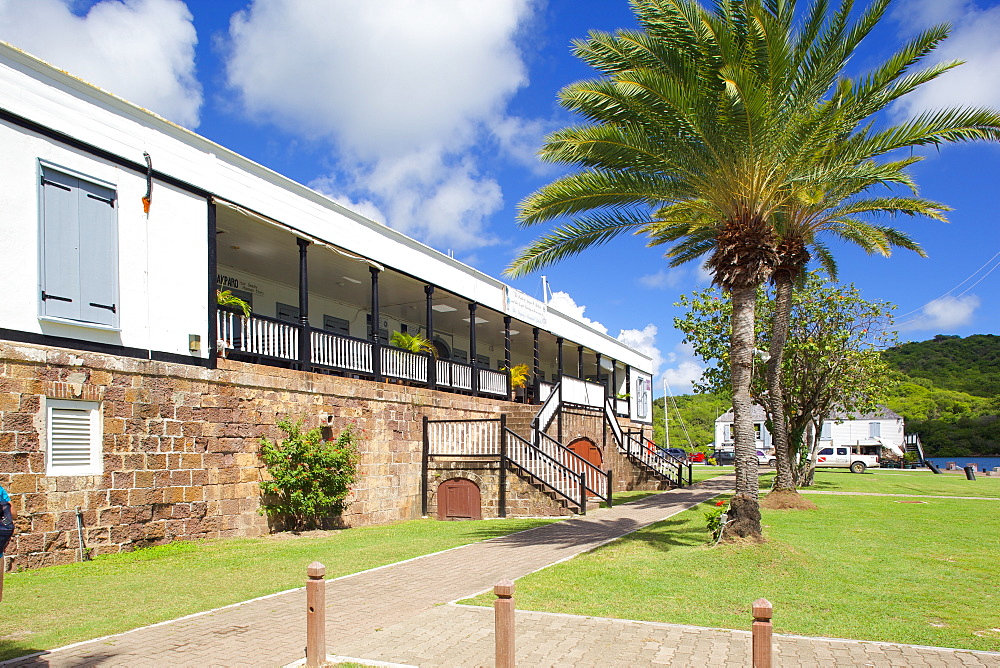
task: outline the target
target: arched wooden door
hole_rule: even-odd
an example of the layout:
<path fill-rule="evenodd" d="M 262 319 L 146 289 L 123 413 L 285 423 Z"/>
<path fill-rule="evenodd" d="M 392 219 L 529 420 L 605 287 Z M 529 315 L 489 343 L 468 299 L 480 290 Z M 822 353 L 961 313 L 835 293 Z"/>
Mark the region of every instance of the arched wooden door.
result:
<path fill-rule="evenodd" d="M 480 489 L 473 481 L 461 478 L 454 478 L 442 482 L 438 488 L 438 520 L 469 520 L 482 518 Z"/>
<path fill-rule="evenodd" d="M 600 468 L 603 463 L 603 457 L 601 452 L 594 442 L 587 438 L 578 438 L 570 443 L 568 447 L 571 451 L 596 467 Z M 578 472 L 584 469 L 582 463 L 574 460 L 569 467 Z M 593 496 L 592 492 L 588 491 L 587 496 Z M 592 480 L 588 484 L 593 484 Z"/>

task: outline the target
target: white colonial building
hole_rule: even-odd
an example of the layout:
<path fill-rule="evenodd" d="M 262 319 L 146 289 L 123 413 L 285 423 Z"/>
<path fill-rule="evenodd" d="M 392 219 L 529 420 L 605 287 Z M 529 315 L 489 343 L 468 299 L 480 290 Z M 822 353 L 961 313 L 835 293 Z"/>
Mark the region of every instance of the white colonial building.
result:
<path fill-rule="evenodd" d="M 864 451 L 877 450 L 884 447 L 901 456 L 905 449 L 904 422 L 902 417 L 884 406 L 880 406 L 876 411 L 864 414 L 838 412 L 832 413 L 823 421 L 820 437 L 820 447 L 839 446 L 850 446 L 860 448 Z M 715 419 L 715 448 L 733 448 L 733 412 L 731 410 Z M 753 405 L 752 412 L 758 449 L 770 453 L 773 447 L 771 435 L 766 426 L 766 417 L 764 409 L 758 405 Z"/>
<path fill-rule="evenodd" d="M 0 281 L 5 289 L 0 311 L 0 482 L 12 493 L 22 524 L 6 561 L 32 567 L 76 558 L 79 539 L 99 553 L 175 538 L 256 535 L 270 528 L 259 512 L 259 439 L 281 437 L 276 425 L 283 418 L 304 420 L 306 427 L 356 428 L 362 443 L 360 473 L 344 523 L 373 523 L 420 517 L 435 507 L 442 518 L 506 514 L 508 495 L 515 513 L 585 512 L 591 496 L 608 499 L 615 489 L 681 483 L 680 465 L 649 452 L 643 445 L 651 422 L 651 360 L 647 355 L 451 257 L 356 213 L 288 178 L 18 50 L 0 42 Z M 412 352 L 389 344 L 395 331 L 431 340 L 435 352 Z M 250 316 L 218 304 L 218 291 L 226 289 L 252 306 Z M 522 364 L 528 369 L 526 386 L 513 388 L 509 369 Z M 462 508 L 438 504 L 438 488 L 463 499 Z"/>

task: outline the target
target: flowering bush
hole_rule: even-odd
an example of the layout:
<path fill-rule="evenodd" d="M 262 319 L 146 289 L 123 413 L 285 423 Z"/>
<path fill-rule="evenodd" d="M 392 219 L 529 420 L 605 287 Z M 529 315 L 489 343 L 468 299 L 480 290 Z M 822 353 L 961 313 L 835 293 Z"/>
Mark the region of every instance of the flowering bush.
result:
<path fill-rule="evenodd" d="M 294 423 L 283 419 L 276 424 L 288 436 L 279 442 L 272 442 L 265 438 L 260 440 L 260 456 L 272 479 L 260 481 L 262 493 L 262 512 L 283 518 L 286 528 L 295 530 L 315 528 L 328 525 L 330 520 L 343 512 L 347 505 L 346 499 L 357 478 L 358 453 L 355 434 L 349 426 L 334 440 L 324 441 L 319 427 L 303 433 L 301 421 Z"/>
<path fill-rule="evenodd" d="M 715 506 L 704 514 L 709 531 L 714 535 L 718 532 L 721 522 L 721 516 L 725 511 L 724 507 L 726 502 L 722 500 L 715 502 Z"/>

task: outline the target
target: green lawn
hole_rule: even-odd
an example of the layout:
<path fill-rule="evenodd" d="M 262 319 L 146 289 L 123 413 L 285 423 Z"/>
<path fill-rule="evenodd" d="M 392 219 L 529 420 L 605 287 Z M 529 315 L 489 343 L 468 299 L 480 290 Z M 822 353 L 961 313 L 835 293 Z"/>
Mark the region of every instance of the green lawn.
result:
<path fill-rule="evenodd" d="M 983 497 L 1000 498 L 1000 476 L 985 476 L 977 473 L 975 482 L 967 480 L 964 474 L 949 473 L 937 475 L 928 470 L 886 469 L 870 469 L 864 474 L 854 474 L 846 469 L 829 469 L 818 471 L 815 485 L 806 490 L 868 492 L 903 494 Z M 773 473 L 762 477 L 762 484 L 769 487 Z"/>
<path fill-rule="evenodd" d="M 733 473 L 735 469 L 734 466 L 704 466 L 694 465 L 692 468 L 692 482 L 697 483 L 712 478 L 727 474 Z"/>
<path fill-rule="evenodd" d="M 750 627 L 749 603 L 762 596 L 774 603 L 776 632 L 1000 651 L 1000 597 L 996 585 L 996 556 L 1000 543 L 1000 519 L 995 502 L 957 499 L 928 499 L 923 503 L 902 503 L 911 500 L 886 497 L 812 495 L 818 511 L 763 511 L 763 521 L 768 542 L 762 545 L 711 547 L 703 516 L 711 502 L 571 560 L 518 580 L 515 598 L 521 609 L 743 629 Z M 953 494 L 968 495 L 967 488 L 941 476 L 903 477 L 903 473 L 865 476 L 822 470 L 817 477 L 820 488 L 878 492 L 938 494 L 949 488 Z M 488 605 L 493 597 L 485 594 L 473 602 Z"/>
<path fill-rule="evenodd" d="M 327 579 L 489 538 L 544 525 L 554 519 L 511 519 L 463 522 L 411 521 L 385 526 L 357 528 L 316 537 L 308 536 L 185 542 L 99 558 L 94 561 L 6 574 L 3 598 L 0 608 L 0 660 L 114 633 L 304 585 L 306 564 L 318 560 L 327 566 Z"/>

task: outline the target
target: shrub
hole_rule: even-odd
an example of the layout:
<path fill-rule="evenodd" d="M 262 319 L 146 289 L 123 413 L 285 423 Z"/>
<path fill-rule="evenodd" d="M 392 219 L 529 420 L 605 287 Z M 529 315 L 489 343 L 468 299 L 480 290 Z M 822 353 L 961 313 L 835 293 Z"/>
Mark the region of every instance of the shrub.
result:
<path fill-rule="evenodd" d="M 704 514 L 709 531 L 715 536 L 719 529 L 721 522 L 721 516 L 724 512 L 725 501 L 717 501 L 713 508 Z"/>
<path fill-rule="evenodd" d="M 276 424 L 287 436 L 279 442 L 272 442 L 265 438 L 260 440 L 260 456 L 272 479 L 260 482 L 262 493 L 262 508 L 268 515 L 283 517 L 286 528 L 294 530 L 308 529 L 329 526 L 332 519 L 341 514 L 348 504 L 346 500 L 352 485 L 356 482 L 358 461 L 357 438 L 349 426 L 335 440 L 323 441 L 321 429 L 317 428 L 304 432 L 301 421 L 282 420 Z"/>

